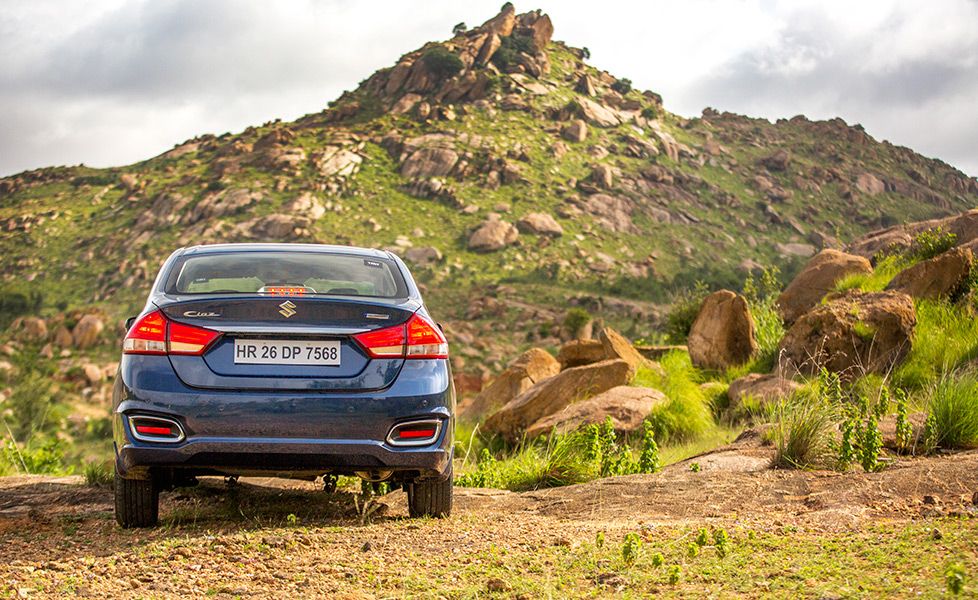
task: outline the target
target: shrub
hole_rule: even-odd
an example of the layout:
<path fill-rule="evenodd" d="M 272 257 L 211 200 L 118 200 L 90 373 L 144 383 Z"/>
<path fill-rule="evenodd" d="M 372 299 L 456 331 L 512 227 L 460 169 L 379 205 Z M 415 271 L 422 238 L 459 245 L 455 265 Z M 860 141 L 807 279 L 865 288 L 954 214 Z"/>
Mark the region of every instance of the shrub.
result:
<path fill-rule="evenodd" d="M 790 399 L 784 400 L 775 405 L 774 413 L 776 421 L 771 433 L 776 450 L 774 466 L 784 468 L 810 468 L 824 463 L 830 452 L 836 423 L 837 408 L 819 397 L 813 397 L 806 395 L 798 395 Z"/>
<path fill-rule="evenodd" d="M 874 472 L 880 470 L 879 456 L 882 448 L 882 435 L 879 428 L 876 414 L 870 414 L 863 427 L 860 439 L 860 462 L 865 472 Z"/>
<path fill-rule="evenodd" d="M 942 227 L 938 227 L 920 232 L 915 236 L 907 253 L 910 259 L 918 261 L 926 260 L 937 256 L 954 247 L 957 241 L 957 235 L 953 233 L 945 231 Z"/>
<path fill-rule="evenodd" d="M 459 57 L 443 46 L 438 45 L 431 48 L 424 53 L 421 58 L 428 70 L 440 79 L 446 79 L 453 76 L 459 72 L 464 68 L 464 64 Z"/>
<path fill-rule="evenodd" d="M 658 446 L 655 440 L 652 424 L 647 419 L 643 424 L 643 434 L 642 449 L 639 460 L 638 468 L 641 473 L 653 473 L 657 472 L 661 469 L 661 465 Z"/>
<path fill-rule="evenodd" d="M 946 448 L 971 448 L 978 447 L 978 380 L 972 373 L 955 378 L 948 376 L 941 379 L 931 392 L 928 402 L 929 416 L 931 423 L 931 442 L 936 446 Z"/>
<path fill-rule="evenodd" d="M 747 276 L 743 286 L 743 293 L 749 305 L 755 326 L 755 333 L 759 349 L 758 354 L 754 362 L 763 371 L 770 370 L 774 365 L 778 347 L 785 333 L 784 325 L 776 307 L 776 302 L 780 292 L 781 285 L 779 280 L 780 272 L 776 267 L 763 269 L 759 279 L 755 279 L 752 273 Z"/>
<path fill-rule="evenodd" d="M 41 307 L 43 303 L 43 296 L 40 292 L 32 291 L 26 294 L 18 292 L 0 292 L 0 328 L 4 328 L 12 321 L 19 316 L 30 313 L 36 313 Z"/>
<path fill-rule="evenodd" d="M 571 307 L 566 313 L 563 322 L 564 326 L 571 336 L 578 337 L 584 328 L 593 318 L 585 309 L 577 307 Z"/>
<path fill-rule="evenodd" d="M 28 445 L 22 446 L 12 441 L 5 442 L 3 449 L 4 460 L 18 471 L 28 474 L 57 474 L 64 471 L 63 454 L 56 439 L 48 438 L 35 447 Z"/>
<path fill-rule="evenodd" d="M 897 449 L 902 452 L 906 452 L 912 449 L 913 441 L 913 430 L 908 418 L 907 395 L 905 391 L 898 388 L 896 391 L 896 413 L 895 436 Z"/>
<path fill-rule="evenodd" d="M 513 33 L 511 36 L 501 38 L 501 42 L 500 46 L 491 58 L 492 63 L 501 70 L 505 71 L 511 66 L 519 63 L 519 53 L 534 54 L 533 38 L 528 36 L 523 36 Z"/>
<path fill-rule="evenodd" d="M 632 81 L 627 78 L 617 79 L 611 86 L 611 89 L 617 92 L 622 95 L 628 94 L 632 89 Z"/>
<path fill-rule="evenodd" d="M 649 120 L 653 120 L 657 118 L 658 114 L 657 110 L 654 107 L 648 106 L 643 108 L 640 114 L 644 118 Z"/>
<path fill-rule="evenodd" d="M 906 359 L 894 372 L 893 382 L 896 386 L 912 390 L 925 388 L 936 383 L 944 373 L 951 372 L 978 357 L 978 320 L 964 310 L 945 301 L 920 300 L 916 303 L 917 323 L 915 328 L 913 344 Z"/>
<path fill-rule="evenodd" d="M 453 27 L 452 31 L 453 35 L 457 36 L 461 34 L 466 32 L 468 28 L 464 22 L 459 22 Z"/>
<path fill-rule="evenodd" d="M 621 555 L 623 563 L 627 566 L 632 566 L 638 558 L 642 544 L 642 542 L 638 534 L 632 532 L 627 534 L 626 534 L 621 550 Z"/>
<path fill-rule="evenodd" d="M 692 288 L 680 290 L 672 299 L 671 306 L 666 318 L 665 332 L 670 342 L 680 344 L 686 342 L 691 328 L 699 312 L 705 298 L 709 293 L 709 289 L 703 281 L 697 281 Z"/>
<path fill-rule="evenodd" d="M 111 468 L 107 463 L 98 461 L 92 461 L 85 464 L 83 470 L 84 477 L 87 485 L 92 486 L 96 486 L 107 485 L 113 481 L 113 473 Z"/>
<path fill-rule="evenodd" d="M 635 384 L 661 390 L 668 399 L 666 403 L 655 408 L 649 417 L 656 438 L 669 441 L 694 439 L 702 435 L 714 427 L 713 417 L 706 395 L 700 387 L 697 372 L 686 352 L 676 351 L 667 354 L 660 359 L 661 371 L 650 369 L 639 369 L 635 379 Z"/>

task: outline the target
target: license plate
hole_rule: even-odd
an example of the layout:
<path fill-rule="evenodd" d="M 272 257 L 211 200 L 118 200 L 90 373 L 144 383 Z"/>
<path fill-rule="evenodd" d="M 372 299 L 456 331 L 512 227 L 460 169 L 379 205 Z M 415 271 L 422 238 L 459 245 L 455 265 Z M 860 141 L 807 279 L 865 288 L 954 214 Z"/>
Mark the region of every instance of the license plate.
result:
<path fill-rule="evenodd" d="M 235 340 L 234 349 L 234 364 L 241 364 L 312 365 L 327 366 L 340 366 L 340 341 L 254 340 Z"/>

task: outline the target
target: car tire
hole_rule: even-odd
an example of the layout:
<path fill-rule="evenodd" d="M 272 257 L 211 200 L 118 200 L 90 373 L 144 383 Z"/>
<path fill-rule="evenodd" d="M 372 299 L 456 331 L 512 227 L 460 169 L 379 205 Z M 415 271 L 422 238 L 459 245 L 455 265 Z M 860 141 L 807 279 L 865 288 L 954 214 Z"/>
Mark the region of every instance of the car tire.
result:
<path fill-rule="evenodd" d="M 411 518 L 428 517 L 443 518 L 451 515 L 453 500 L 453 475 L 451 467 L 446 478 L 439 480 L 424 480 L 410 483 L 407 487 L 409 514 Z"/>
<path fill-rule="evenodd" d="M 158 524 L 159 496 L 159 488 L 153 479 L 146 480 L 128 479 L 122 477 L 116 471 L 114 481 L 115 511 L 116 520 L 120 526 L 127 529 L 132 528 L 152 527 Z"/>

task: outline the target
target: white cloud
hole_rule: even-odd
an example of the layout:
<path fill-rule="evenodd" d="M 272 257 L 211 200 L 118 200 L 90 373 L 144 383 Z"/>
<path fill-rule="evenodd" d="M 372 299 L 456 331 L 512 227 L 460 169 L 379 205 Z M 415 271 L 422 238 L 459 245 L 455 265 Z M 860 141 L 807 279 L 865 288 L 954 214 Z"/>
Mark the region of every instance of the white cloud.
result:
<path fill-rule="evenodd" d="M 424 42 L 447 37 L 456 21 L 475 25 L 496 13 L 502 0 L 459 3 L 448 0 L 377 0 L 370 2 L 298 0 L 271 3 L 260 0 L 99 0 L 81 3 L 66 0 L 0 1 L 0 175 L 51 164 L 118 165 L 145 159 L 199 133 L 233 131 L 275 118 L 289 119 L 320 110 L 340 93 Z M 978 49 L 978 4 L 973 0 L 843 2 L 839 0 L 657 0 L 652 2 L 543 0 L 536 4 L 553 16 L 556 39 L 591 48 L 593 64 L 663 94 L 669 108 L 690 116 L 707 106 L 773 118 L 803 113 L 820 118 L 838 116 L 866 125 L 869 133 L 944 159 L 972 173 L 978 173 L 978 153 L 970 146 L 978 131 Z M 520 11 L 537 7 L 516 3 Z"/>

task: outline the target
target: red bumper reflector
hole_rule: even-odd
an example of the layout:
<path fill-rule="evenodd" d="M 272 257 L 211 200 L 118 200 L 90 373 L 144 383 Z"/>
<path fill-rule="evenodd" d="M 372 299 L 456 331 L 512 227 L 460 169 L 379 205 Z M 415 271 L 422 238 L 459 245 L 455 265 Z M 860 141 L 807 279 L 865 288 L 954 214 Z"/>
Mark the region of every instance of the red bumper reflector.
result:
<path fill-rule="evenodd" d="M 136 425 L 135 428 L 138 433 L 146 435 L 173 435 L 173 430 L 169 427 L 165 427 L 142 425 Z"/>
<path fill-rule="evenodd" d="M 398 431 L 397 437 L 403 439 L 421 439 L 433 437 L 436 431 L 434 428 L 426 429 L 403 430 Z"/>

